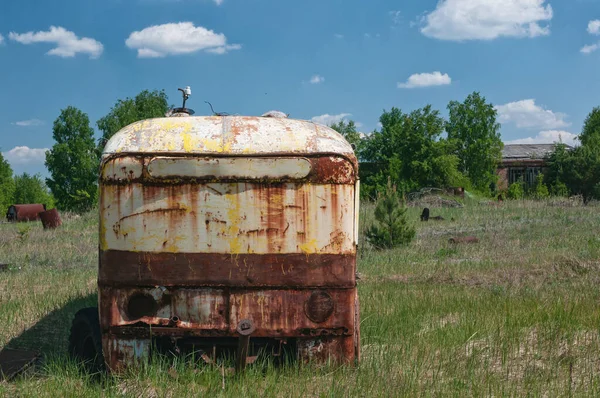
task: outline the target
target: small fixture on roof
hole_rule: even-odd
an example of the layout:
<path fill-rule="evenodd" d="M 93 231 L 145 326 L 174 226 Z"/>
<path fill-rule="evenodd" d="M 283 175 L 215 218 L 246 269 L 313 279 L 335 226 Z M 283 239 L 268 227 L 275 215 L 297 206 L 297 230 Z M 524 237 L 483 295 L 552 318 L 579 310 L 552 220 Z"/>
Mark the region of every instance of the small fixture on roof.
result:
<path fill-rule="evenodd" d="M 265 117 L 281 118 L 285 118 L 289 117 L 289 114 L 286 114 L 282 112 L 274 110 L 267 112 L 260 116 Z"/>
<path fill-rule="evenodd" d="M 182 91 L 183 100 L 183 104 L 181 108 L 175 108 L 170 110 L 166 115 L 168 117 L 178 117 L 192 115 L 195 113 L 193 109 L 186 108 L 186 102 L 191 95 L 191 89 L 189 85 L 184 88 L 178 88 L 178 91 Z"/>

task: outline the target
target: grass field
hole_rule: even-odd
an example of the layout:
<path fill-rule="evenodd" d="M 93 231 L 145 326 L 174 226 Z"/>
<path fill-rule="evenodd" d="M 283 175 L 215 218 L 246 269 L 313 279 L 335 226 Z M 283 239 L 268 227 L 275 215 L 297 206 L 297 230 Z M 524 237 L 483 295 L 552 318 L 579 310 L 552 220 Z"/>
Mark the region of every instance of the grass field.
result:
<path fill-rule="evenodd" d="M 45 354 L 43 364 L 8 383 L 0 383 L 0 396 L 130 396 L 134 397 L 227 396 L 331 397 L 348 396 L 599 396 L 600 388 L 600 207 L 526 201 L 505 203 L 500 206 L 472 204 L 460 209 L 432 209 L 432 215 L 440 214 L 450 221 L 418 223 L 419 208 L 411 208 L 408 213 L 417 226 L 417 237 L 409 247 L 386 252 L 361 249 L 359 258 L 361 314 L 362 362 L 358 368 L 329 366 L 274 369 L 268 365 L 251 367 L 243 376 L 224 375 L 221 368 L 191 365 L 181 362 L 157 361 L 135 373 L 95 380 L 70 363 L 65 354 L 70 320 L 77 309 L 96 304 L 97 228 L 95 213 L 76 218 L 66 217 L 64 226 L 55 232 L 44 232 L 35 222 L 27 232 L 23 226 L 0 225 L 0 263 L 11 264 L 11 270 L 0 273 L 0 345 L 39 349 Z M 480 244 L 449 245 L 448 238 L 463 234 L 478 236 Z M 371 208 L 362 210 L 362 227 L 370 220 Z"/>

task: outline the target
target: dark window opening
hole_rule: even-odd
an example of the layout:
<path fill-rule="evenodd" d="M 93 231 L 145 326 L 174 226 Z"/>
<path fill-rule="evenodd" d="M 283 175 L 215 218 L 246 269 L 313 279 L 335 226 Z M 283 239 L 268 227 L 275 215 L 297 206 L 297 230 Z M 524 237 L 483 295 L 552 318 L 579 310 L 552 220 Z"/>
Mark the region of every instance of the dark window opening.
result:
<path fill-rule="evenodd" d="M 530 187 L 534 185 L 536 181 L 537 176 L 541 173 L 541 167 L 514 167 L 509 169 L 509 185 L 517 182 L 522 179 L 526 186 Z"/>

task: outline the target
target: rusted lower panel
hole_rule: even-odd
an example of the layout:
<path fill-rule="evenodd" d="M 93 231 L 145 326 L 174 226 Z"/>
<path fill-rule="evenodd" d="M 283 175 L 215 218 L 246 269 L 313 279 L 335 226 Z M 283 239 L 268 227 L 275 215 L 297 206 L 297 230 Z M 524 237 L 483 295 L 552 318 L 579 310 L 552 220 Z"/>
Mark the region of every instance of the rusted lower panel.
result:
<path fill-rule="evenodd" d="M 337 363 L 349 363 L 356 359 L 355 353 L 354 340 L 352 336 L 335 337 L 327 336 L 307 339 L 299 339 L 297 343 L 298 353 L 299 359 L 305 363 L 311 362 L 324 363 L 330 362 Z"/>
<path fill-rule="evenodd" d="M 315 254 L 310 255 L 300 254 L 241 254 L 237 255 L 197 253 L 151 253 L 109 250 L 100 252 L 99 281 L 101 285 L 174 286 L 221 286 L 244 287 L 328 287 L 351 288 L 355 286 L 356 260 L 355 255 Z"/>
<path fill-rule="evenodd" d="M 341 289 L 325 291 L 330 297 L 332 311 L 320 307 L 310 308 L 316 304 L 310 298 L 315 295 L 315 290 L 269 290 L 231 291 L 224 289 L 207 289 L 115 288 L 101 287 L 99 291 L 100 299 L 101 327 L 105 332 L 116 327 L 130 327 L 129 331 L 133 334 L 138 333 L 143 337 L 144 326 L 153 325 L 152 333 L 184 334 L 190 336 L 237 336 L 236 327 L 243 320 L 251 320 L 254 326 L 253 337 L 292 337 L 332 335 L 337 336 L 341 335 L 352 336 L 355 324 L 354 304 L 356 289 Z M 136 319 L 129 314 L 130 310 L 129 299 L 145 295 L 155 298 L 156 306 L 146 309 L 153 313 Z M 319 323 L 311 316 L 320 311 L 324 314 Z"/>
<path fill-rule="evenodd" d="M 110 334 L 102 334 L 102 342 L 105 361 L 111 371 L 117 372 L 121 370 L 126 366 L 136 364 L 148 359 L 150 352 L 150 339 L 116 337 Z"/>

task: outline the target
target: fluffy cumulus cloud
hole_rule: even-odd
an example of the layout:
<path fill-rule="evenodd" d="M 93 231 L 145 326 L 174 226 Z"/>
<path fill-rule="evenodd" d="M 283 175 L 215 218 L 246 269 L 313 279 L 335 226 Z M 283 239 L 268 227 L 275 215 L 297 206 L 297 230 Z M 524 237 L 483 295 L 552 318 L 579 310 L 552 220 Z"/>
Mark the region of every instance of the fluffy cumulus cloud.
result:
<path fill-rule="evenodd" d="M 139 58 L 156 58 L 171 55 L 187 54 L 202 51 L 218 54 L 224 54 L 232 50 L 239 50 L 242 46 L 238 44 L 228 44 L 226 36 L 200 26 L 196 27 L 192 22 L 182 22 L 178 23 L 171 23 L 151 26 L 139 31 L 132 32 L 126 42 L 127 47 L 137 50 Z"/>
<path fill-rule="evenodd" d="M 329 125 L 334 124 L 346 119 L 347 118 L 352 115 L 349 113 L 343 113 L 335 115 L 325 114 L 318 116 L 313 117 L 311 120 L 315 123 L 321 124 L 324 125 Z"/>
<path fill-rule="evenodd" d="M 0 36 L 0 45 L 1 45 L 3 44 L 5 40 L 3 35 L 1 33 Z"/>
<path fill-rule="evenodd" d="M 600 43 L 596 43 L 598 44 L 586 45 L 581 48 L 580 52 L 584 54 L 589 54 L 599 49 L 600 47 Z"/>
<path fill-rule="evenodd" d="M 91 59 L 95 59 L 99 58 L 103 51 L 103 45 L 98 41 L 91 38 L 84 37 L 80 38 L 74 33 L 62 27 L 51 26 L 49 31 L 29 32 L 21 34 L 13 32 L 9 33 L 9 39 L 26 45 L 38 43 L 53 43 L 56 47 L 47 52 L 47 54 L 66 58 L 73 57 L 79 53 L 88 54 Z"/>
<path fill-rule="evenodd" d="M 542 131 L 533 137 L 529 137 L 510 141 L 506 141 L 505 144 L 550 144 L 560 142 L 564 143 L 568 145 L 574 146 L 578 144 L 577 135 L 566 131 L 556 130 L 549 130 L 545 131 Z"/>
<path fill-rule="evenodd" d="M 421 88 L 435 86 L 447 85 L 451 84 L 451 77 L 447 74 L 443 74 L 438 71 L 431 73 L 425 73 L 415 74 L 411 75 L 405 83 L 397 83 L 398 88 Z"/>
<path fill-rule="evenodd" d="M 310 80 L 310 83 L 313 84 L 319 84 L 324 82 L 325 80 L 326 79 L 322 76 L 318 75 L 313 75 Z"/>
<path fill-rule="evenodd" d="M 435 10 L 423 17 L 421 32 L 426 36 L 442 40 L 462 41 L 467 40 L 491 40 L 501 37 L 534 37 L 547 35 L 551 32 L 548 24 L 553 16 L 552 7 L 543 0 L 440 0 Z"/>
<path fill-rule="evenodd" d="M 570 125 L 566 120 L 567 115 L 562 113 L 554 112 L 544 108 L 536 104 L 534 99 L 528 99 L 495 106 L 499 116 L 499 123 L 514 123 L 519 128 L 537 128 L 547 130 L 557 129 L 566 127 Z"/>
<path fill-rule="evenodd" d="M 588 23 L 588 27 L 587 29 L 588 33 L 592 34 L 593 35 L 600 35 L 600 20 L 593 20 Z M 585 54 L 589 54 L 599 49 L 600 49 L 600 42 L 597 43 L 583 46 L 580 50 L 581 53 Z"/>
<path fill-rule="evenodd" d="M 45 153 L 50 149 L 46 148 L 30 148 L 26 146 L 18 146 L 8 151 L 3 153 L 4 158 L 12 165 L 42 164 L 44 163 L 45 159 Z"/>
<path fill-rule="evenodd" d="M 593 20 L 588 23 L 588 27 L 587 29 L 588 33 L 592 34 L 593 35 L 600 35 L 600 20 Z"/>
<path fill-rule="evenodd" d="M 41 126 L 45 123 L 41 120 L 37 119 L 30 119 L 28 120 L 18 121 L 11 124 L 22 127 Z"/>

